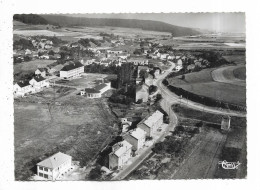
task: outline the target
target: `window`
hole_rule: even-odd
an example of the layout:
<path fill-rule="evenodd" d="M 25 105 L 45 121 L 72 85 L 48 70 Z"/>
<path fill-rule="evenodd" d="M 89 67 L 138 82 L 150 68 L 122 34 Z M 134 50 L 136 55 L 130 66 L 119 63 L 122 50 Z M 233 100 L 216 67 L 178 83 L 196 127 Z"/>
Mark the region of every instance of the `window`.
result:
<path fill-rule="evenodd" d="M 44 174 L 44 178 L 48 179 L 48 175 L 46 174 Z"/>
<path fill-rule="evenodd" d="M 43 168 L 45 169 L 43 170 L 48 172 L 48 169 L 47 168 Z"/>
<path fill-rule="evenodd" d="M 39 170 L 43 170 L 43 167 L 39 167 Z"/>
<path fill-rule="evenodd" d="M 43 177 L 43 173 L 39 173 L 39 176 Z"/>

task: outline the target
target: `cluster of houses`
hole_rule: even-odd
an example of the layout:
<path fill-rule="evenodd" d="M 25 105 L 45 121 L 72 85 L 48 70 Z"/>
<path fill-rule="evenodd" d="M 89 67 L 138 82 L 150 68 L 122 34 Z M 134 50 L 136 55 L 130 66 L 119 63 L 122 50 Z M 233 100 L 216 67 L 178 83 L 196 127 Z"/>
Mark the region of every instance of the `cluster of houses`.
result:
<path fill-rule="evenodd" d="M 18 97 L 20 96 L 22 97 L 26 95 L 27 94 L 35 93 L 40 91 L 44 88 L 49 86 L 50 85 L 46 78 L 43 77 L 39 74 L 38 74 L 31 79 L 32 80 L 26 81 L 22 81 L 15 83 L 13 89 L 14 97 Z"/>
<path fill-rule="evenodd" d="M 140 122 L 138 123 L 137 128 L 131 130 L 123 134 L 123 138 L 124 140 L 113 145 L 112 147 L 112 151 L 109 155 L 109 169 L 113 170 L 122 168 L 128 161 L 132 156 L 137 155 L 140 150 L 144 148 L 147 137 L 154 137 L 156 131 L 160 129 L 163 123 L 163 113 L 157 110 L 151 115 L 145 118 Z M 37 175 L 40 179 L 53 180 L 58 180 L 60 179 L 73 170 L 72 157 L 63 153 L 59 152 L 51 156 L 38 163 L 37 164 Z M 129 124 L 126 118 L 122 118 L 122 123 L 127 123 Z"/>
<path fill-rule="evenodd" d="M 129 159 L 133 156 L 137 154 L 143 148 L 144 148 L 146 140 L 146 137 L 154 137 L 156 131 L 160 130 L 161 127 L 163 123 L 163 113 L 157 110 L 151 115 L 145 118 L 140 122 L 137 124 L 137 128 L 131 130 L 124 134 L 123 137 L 124 140 L 113 145 L 112 150 L 112 151 L 109 155 L 109 169 L 113 170 L 115 169 L 119 169 L 126 165 Z M 123 125 L 125 125 L 127 120 L 123 118 Z"/>

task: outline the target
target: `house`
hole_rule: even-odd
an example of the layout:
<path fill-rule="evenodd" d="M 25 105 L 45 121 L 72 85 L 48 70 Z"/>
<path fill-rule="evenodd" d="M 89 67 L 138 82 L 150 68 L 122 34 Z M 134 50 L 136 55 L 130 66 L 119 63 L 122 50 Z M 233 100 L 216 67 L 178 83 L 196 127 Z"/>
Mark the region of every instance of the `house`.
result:
<path fill-rule="evenodd" d="M 124 52 L 121 50 L 107 50 L 107 53 L 110 54 L 114 54 L 119 55 L 117 54 L 122 54 Z"/>
<path fill-rule="evenodd" d="M 124 140 L 124 141 L 119 142 L 112 146 L 112 151 L 109 155 L 109 169 L 119 169 L 123 167 L 131 157 L 132 149 L 132 145 L 128 142 Z"/>
<path fill-rule="evenodd" d="M 93 88 L 86 88 L 80 91 L 81 96 L 85 96 L 89 98 L 101 98 L 101 92 Z"/>
<path fill-rule="evenodd" d="M 182 65 L 177 65 L 175 68 L 176 71 L 179 71 L 183 68 Z"/>
<path fill-rule="evenodd" d="M 123 133 L 127 132 L 129 128 L 132 124 L 132 123 L 130 120 L 129 122 L 127 118 L 121 118 L 121 122 L 122 132 Z"/>
<path fill-rule="evenodd" d="M 95 59 L 94 58 L 90 58 L 86 57 L 80 60 L 82 61 L 80 61 L 84 66 L 89 65 L 90 65 L 95 62 Z"/>
<path fill-rule="evenodd" d="M 128 60 L 129 63 L 134 63 L 134 65 L 148 65 L 148 60 L 142 57 L 130 57 Z"/>
<path fill-rule="evenodd" d="M 81 75 L 81 73 L 84 73 L 84 65 L 81 64 L 83 63 L 77 62 L 73 62 L 69 64 L 64 66 L 60 71 L 60 77 L 63 78 L 67 79 L 68 78 L 73 78 L 77 77 Z"/>
<path fill-rule="evenodd" d="M 175 58 L 175 56 L 173 55 L 169 55 L 167 58 L 167 60 L 174 60 Z"/>
<path fill-rule="evenodd" d="M 164 53 L 160 54 L 160 59 L 162 60 L 166 60 L 169 55 L 170 54 L 162 54 Z"/>
<path fill-rule="evenodd" d="M 161 112 L 157 110 L 157 111 L 152 114 L 152 115 L 147 118 L 146 118 L 139 123 L 138 123 L 137 127 L 143 129 L 146 133 L 147 136 L 152 137 L 154 134 L 163 123 L 163 113 L 161 113 Z"/>
<path fill-rule="evenodd" d="M 146 137 L 146 133 L 143 129 L 139 128 L 135 128 L 135 129 L 129 131 L 123 138 L 133 146 L 132 149 L 135 151 L 137 151 L 141 149 L 142 148 L 143 148 L 145 141 Z"/>
<path fill-rule="evenodd" d="M 106 67 L 110 65 L 112 62 L 112 60 L 108 59 L 104 60 L 103 60 L 99 63 L 102 65 L 106 66 Z"/>
<path fill-rule="evenodd" d="M 63 175 L 68 172 L 72 169 L 72 157 L 63 153 L 59 152 L 42 161 L 37 164 L 37 175 L 46 179 L 51 180 L 56 180 Z"/>
<path fill-rule="evenodd" d="M 89 98 L 101 98 L 101 95 L 108 90 L 111 89 L 111 82 L 105 81 L 107 82 L 104 82 L 98 85 L 94 88 L 86 88 L 80 91 L 81 96 L 85 96 Z"/>
<path fill-rule="evenodd" d="M 39 68 L 35 71 L 35 75 L 41 75 L 42 77 L 46 77 L 46 70 L 48 69 L 43 68 Z"/>
<path fill-rule="evenodd" d="M 180 58 L 177 62 L 178 67 L 179 66 L 183 66 L 183 62 Z"/>
<path fill-rule="evenodd" d="M 36 75 L 36 76 L 32 78 L 29 82 L 35 90 L 39 90 L 43 88 L 44 87 L 49 87 L 49 82 L 44 78 L 40 75 Z"/>
<path fill-rule="evenodd" d="M 199 67 L 203 66 L 202 65 L 200 61 L 196 61 L 194 62 L 195 66 Z"/>
<path fill-rule="evenodd" d="M 43 55 L 39 56 L 39 59 L 49 59 L 51 57 L 48 55 Z"/>
<path fill-rule="evenodd" d="M 22 82 L 18 82 L 14 84 L 13 90 L 14 96 L 22 96 L 22 97 L 27 94 L 33 91 L 33 89 L 29 82 L 30 81 L 20 81 Z"/>
<path fill-rule="evenodd" d="M 32 51 L 28 49 L 25 50 L 25 55 L 31 55 L 32 53 Z"/>
<path fill-rule="evenodd" d="M 141 100 L 142 102 L 146 102 L 148 101 L 149 93 L 148 89 L 149 89 L 148 85 L 144 84 L 140 85 L 137 85 L 136 88 L 136 95 L 135 99 L 137 103 L 139 101 Z"/>

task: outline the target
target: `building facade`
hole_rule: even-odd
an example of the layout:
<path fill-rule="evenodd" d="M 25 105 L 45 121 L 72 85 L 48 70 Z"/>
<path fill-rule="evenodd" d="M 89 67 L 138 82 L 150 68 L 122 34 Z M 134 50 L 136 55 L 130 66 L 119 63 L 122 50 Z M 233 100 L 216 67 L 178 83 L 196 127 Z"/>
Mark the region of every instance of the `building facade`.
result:
<path fill-rule="evenodd" d="M 83 66 L 80 62 L 76 62 L 74 63 L 70 63 L 70 64 L 63 67 L 60 71 L 60 77 L 62 78 L 66 78 L 64 79 L 79 77 L 83 72 L 84 74 L 84 64 Z"/>
<path fill-rule="evenodd" d="M 150 116 L 139 123 L 138 123 L 137 127 L 142 129 L 146 132 L 146 136 L 152 137 L 154 134 L 159 128 L 163 123 L 163 113 L 161 113 L 161 112 L 157 110 L 156 112 L 155 112 Z"/>
<path fill-rule="evenodd" d="M 124 140 L 125 140 L 130 143 L 133 147 L 133 150 L 136 151 L 141 150 L 139 149 L 143 148 L 145 141 L 146 136 L 146 132 L 140 128 L 136 128 L 130 131 L 124 136 Z"/>
<path fill-rule="evenodd" d="M 126 141 L 125 140 L 120 142 L 119 142 L 114 145 L 113 144 L 112 151 L 109 155 L 109 169 L 119 169 L 123 167 L 131 157 L 132 151 L 132 145 Z"/>
<path fill-rule="evenodd" d="M 72 166 L 72 157 L 63 153 L 59 152 L 42 161 L 37 164 L 37 175 L 44 178 L 48 180 L 56 180 L 64 174 L 70 171 Z"/>

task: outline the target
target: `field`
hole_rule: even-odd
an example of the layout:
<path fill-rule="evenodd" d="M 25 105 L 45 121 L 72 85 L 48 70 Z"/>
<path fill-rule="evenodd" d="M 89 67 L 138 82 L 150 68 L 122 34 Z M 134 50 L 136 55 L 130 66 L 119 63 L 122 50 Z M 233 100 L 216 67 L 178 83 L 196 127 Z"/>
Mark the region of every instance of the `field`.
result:
<path fill-rule="evenodd" d="M 196 94 L 212 98 L 222 101 L 239 105 L 246 105 L 246 91 L 245 82 L 244 80 L 244 85 L 234 85 L 232 82 L 231 84 L 226 82 L 218 82 L 214 81 L 212 77 L 212 73 L 213 69 L 206 69 L 199 72 L 195 72 L 191 73 L 185 75 L 185 79 L 183 80 L 179 78 L 181 77 L 176 77 L 168 79 L 170 85 L 177 87 L 183 88 L 184 90 L 189 91 Z M 226 78 L 226 80 L 230 80 L 227 77 Z"/>
<path fill-rule="evenodd" d="M 19 63 L 14 65 L 14 74 L 17 73 L 24 72 L 22 73 L 27 72 L 34 72 L 37 68 L 41 67 L 45 67 L 50 64 L 55 62 L 55 60 L 37 60 L 39 59 L 31 61 Z"/>
<path fill-rule="evenodd" d="M 32 170 L 34 169 L 35 164 L 50 155 L 58 151 L 66 153 L 72 156 L 74 160 L 80 161 L 80 165 L 84 166 L 90 162 L 104 145 L 110 141 L 111 136 L 116 133 L 118 129 L 113 125 L 116 123 L 116 119 L 110 111 L 105 99 L 90 100 L 80 96 L 75 96 L 75 90 L 68 88 L 47 88 L 42 93 L 33 95 L 22 99 L 15 100 L 14 105 L 14 113 L 15 161 L 15 180 L 27 180 L 29 176 L 33 174 Z"/>
<path fill-rule="evenodd" d="M 245 36 L 240 34 L 234 36 L 226 34 L 216 35 L 208 35 L 204 34 L 206 35 L 191 36 L 177 37 L 172 38 L 156 39 L 152 41 L 155 42 L 160 43 L 166 45 L 171 45 L 175 46 L 172 48 L 177 49 L 184 49 L 191 50 L 206 49 L 219 50 L 219 49 L 223 50 L 224 49 L 228 50 L 237 49 L 245 49 Z"/>
<path fill-rule="evenodd" d="M 217 125 L 213 125 L 208 122 L 220 124 L 221 120 L 221 115 L 212 114 L 200 111 L 195 110 L 182 106 L 174 106 L 173 109 L 178 116 L 180 124 L 191 123 L 195 121 L 197 122 L 200 120 L 204 122 L 204 131 L 196 137 L 196 143 L 194 142 L 196 145 L 192 151 L 186 159 L 182 165 L 173 176 L 173 179 L 215 178 L 245 178 L 247 171 L 246 154 L 246 118 L 232 117 L 231 120 L 231 131 L 228 133 L 221 133 L 218 129 Z M 236 170 L 228 170 L 222 169 L 218 162 L 224 160 L 235 162 L 239 161 L 244 164 Z"/>

